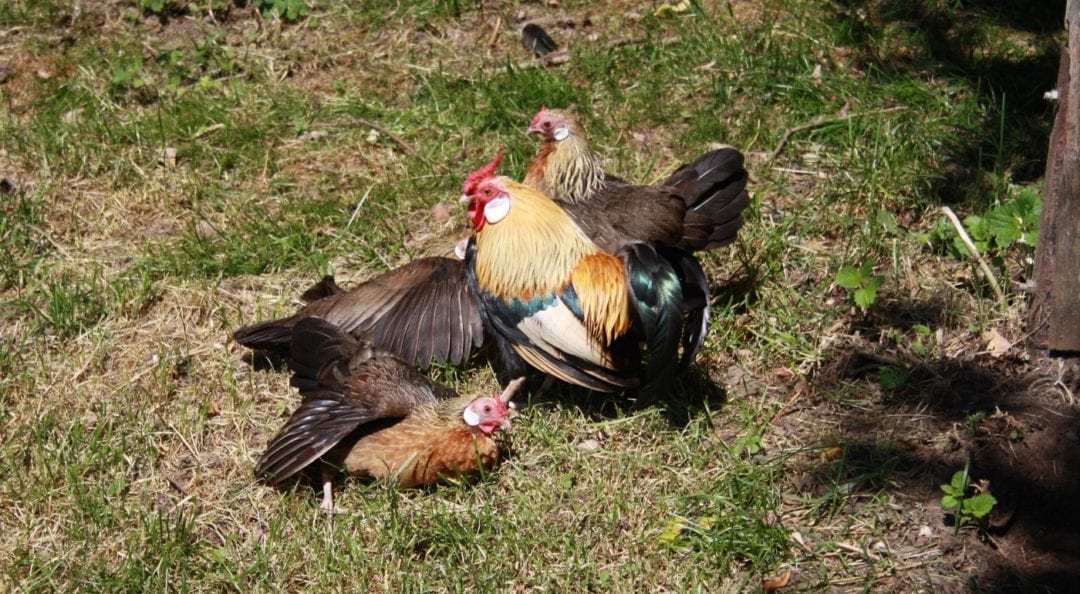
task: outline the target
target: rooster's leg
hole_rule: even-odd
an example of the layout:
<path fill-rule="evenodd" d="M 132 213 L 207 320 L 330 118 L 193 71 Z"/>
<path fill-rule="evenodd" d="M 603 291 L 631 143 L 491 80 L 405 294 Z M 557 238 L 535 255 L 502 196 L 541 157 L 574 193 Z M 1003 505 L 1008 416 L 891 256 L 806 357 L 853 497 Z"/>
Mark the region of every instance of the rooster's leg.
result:
<path fill-rule="evenodd" d="M 535 393 L 538 397 L 542 395 L 549 390 L 550 390 L 555 383 L 555 377 L 550 375 L 545 375 L 543 381 L 540 386 Z"/>
<path fill-rule="evenodd" d="M 333 480 L 336 474 L 336 469 L 328 464 L 324 464 L 321 471 L 321 476 L 323 484 L 323 498 L 320 507 L 321 510 L 328 514 L 339 514 L 344 512 L 343 509 L 335 507 L 333 500 Z"/>

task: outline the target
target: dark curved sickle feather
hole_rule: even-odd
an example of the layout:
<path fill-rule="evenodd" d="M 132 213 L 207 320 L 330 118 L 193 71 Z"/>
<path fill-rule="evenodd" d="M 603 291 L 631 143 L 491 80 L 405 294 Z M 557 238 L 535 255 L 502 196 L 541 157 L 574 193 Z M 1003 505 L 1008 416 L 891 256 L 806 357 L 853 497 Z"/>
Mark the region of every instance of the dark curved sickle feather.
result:
<path fill-rule="evenodd" d="M 619 254 L 625 261 L 633 311 L 646 346 L 647 358 L 646 371 L 647 383 L 642 389 L 665 383 L 676 370 L 676 358 L 683 333 L 683 302 L 682 283 L 671 263 L 663 257 L 651 246 L 642 243 L 630 244 Z"/>
<path fill-rule="evenodd" d="M 749 205 L 749 195 L 746 190 L 748 175 L 744 167 L 744 156 L 737 149 L 727 147 L 705 153 L 692 162 L 679 168 L 663 184 L 677 188 L 688 208 L 684 240 L 679 246 L 692 251 L 712 249 L 732 243 L 743 223 L 742 211 Z"/>
<path fill-rule="evenodd" d="M 680 375 L 692 364 L 703 345 L 711 312 L 711 295 L 708 280 L 698 261 L 691 254 L 676 248 L 658 248 L 659 254 L 671 263 L 678 278 L 682 289 L 683 329 L 681 342 L 682 348 L 676 372 Z"/>

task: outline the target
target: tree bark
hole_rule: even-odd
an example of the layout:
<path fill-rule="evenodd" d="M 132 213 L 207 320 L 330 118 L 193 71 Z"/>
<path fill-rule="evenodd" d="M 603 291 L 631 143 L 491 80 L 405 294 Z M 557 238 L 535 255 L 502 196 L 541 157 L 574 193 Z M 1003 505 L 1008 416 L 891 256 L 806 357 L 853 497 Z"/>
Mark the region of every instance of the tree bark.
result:
<path fill-rule="evenodd" d="M 1050 140 L 1038 242 L 1035 261 L 1035 286 L 1029 318 L 1029 327 L 1036 352 L 1080 355 L 1080 0 L 1069 0 L 1066 10 L 1067 45 L 1063 48 L 1058 80 L 1058 108 Z"/>

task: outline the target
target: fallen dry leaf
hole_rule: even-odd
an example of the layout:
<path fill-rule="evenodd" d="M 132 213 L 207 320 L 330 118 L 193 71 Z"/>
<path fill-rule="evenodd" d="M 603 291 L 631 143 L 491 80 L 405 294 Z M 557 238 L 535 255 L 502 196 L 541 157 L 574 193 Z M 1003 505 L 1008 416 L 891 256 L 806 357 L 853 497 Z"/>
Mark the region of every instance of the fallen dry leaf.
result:
<path fill-rule="evenodd" d="M 838 447 L 831 447 L 825 449 L 821 452 L 820 457 L 823 462 L 827 462 L 839 458 L 843 452 L 842 448 Z"/>
<path fill-rule="evenodd" d="M 992 329 L 983 335 L 987 342 L 987 351 L 994 357 L 1000 357 L 1006 354 L 1012 348 L 1012 343 L 1004 337 L 995 329 Z"/>
<path fill-rule="evenodd" d="M 766 592 L 774 591 L 786 587 L 789 583 L 792 576 L 792 572 L 791 568 L 786 568 L 783 573 L 777 576 L 763 580 L 762 587 Z"/>
<path fill-rule="evenodd" d="M 576 449 L 581 452 L 585 453 L 594 451 L 600 448 L 600 444 L 597 440 L 593 439 L 587 439 L 576 445 Z"/>
<path fill-rule="evenodd" d="M 161 160 L 164 165 L 170 168 L 175 168 L 177 164 L 177 150 L 173 147 L 165 147 L 163 151 L 162 150 Z"/>

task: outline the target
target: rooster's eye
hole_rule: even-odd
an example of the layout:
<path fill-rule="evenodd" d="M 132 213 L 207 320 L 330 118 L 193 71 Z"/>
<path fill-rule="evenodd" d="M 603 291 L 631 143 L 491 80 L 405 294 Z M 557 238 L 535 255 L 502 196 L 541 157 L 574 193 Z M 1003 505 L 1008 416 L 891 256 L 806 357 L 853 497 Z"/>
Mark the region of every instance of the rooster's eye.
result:
<path fill-rule="evenodd" d="M 550 130 L 552 126 L 551 122 L 547 121 L 546 120 L 543 124 L 543 128 L 546 130 Z"/>
<path fill-rule="evenodd" d="M 483 410 L 484 414 L 490 414 L 492 413 L 492 409 L 491 405 L 484 405 Z"/>

